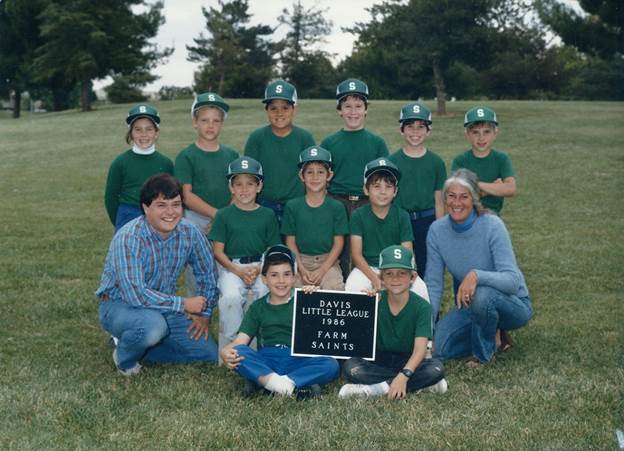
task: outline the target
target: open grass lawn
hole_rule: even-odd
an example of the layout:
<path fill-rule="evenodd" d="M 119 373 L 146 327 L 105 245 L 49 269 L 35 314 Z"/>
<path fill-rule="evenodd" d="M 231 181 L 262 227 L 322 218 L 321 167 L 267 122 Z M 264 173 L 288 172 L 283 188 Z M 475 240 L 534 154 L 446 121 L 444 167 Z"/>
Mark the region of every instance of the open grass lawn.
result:
<path fill-rule="evenodd" d="M 517 345 L 486 369 L 469 370 L 460 362 L 447 364 L 448 393 L 444 395 L 415 395 L 402 402 L 337 400 L 337 383 L 327 389 L 323 399 L 306 402 L 266 397 L 241 398 L 242 382 L 222 368 L 208 365 L 148 367 L 139 377 L 126 379 L 115 372 L 106 334 L 99 328 L 95 295 L 112 229 L 103 206 L 104 182 L 110 161 L 124 148 L 126 106 L 103 106 L 91 113 L 64 112 L 30 116 L 15 120 L 0 116 L 0 187 L 2 207 L 0 233 L 0 449 L 56 448 L 165 449 L 237 448 L 244 449 L 330 449 L 497 448 L 616 449 L 615 430 L 624 428 L 622 333 L 623 247 L 624 103 L 492 102 L 501 123 L 497 148 L 510 151 L 519 184 L 517 197 L 507 200 L 503 213 L 533 300 L 535 316 L 528 326 L 513 334 Z M 158 102 L 163 122 L 159 148 L 171 157 L 195 138 L 190 123 L 190 101 Z M 463 112 L 474 103 L 449 103 L 450 116 L 435 119 L 430 145 L 449 165 L 453 156 L 466 147 L 462 129 Z M 249 132 L 265 123 L 263 106 L 256 100 L 234 100 L 221 141 L 241 150 Z M 332 101 L 302 101 L 296 123 L 310 129 L 318 140 L 341 126 Z M 376 101 L 372 103 L 367 126 L 385 137 L 392 151 L 401 144 L 396 122 L 402 102 Z"/>

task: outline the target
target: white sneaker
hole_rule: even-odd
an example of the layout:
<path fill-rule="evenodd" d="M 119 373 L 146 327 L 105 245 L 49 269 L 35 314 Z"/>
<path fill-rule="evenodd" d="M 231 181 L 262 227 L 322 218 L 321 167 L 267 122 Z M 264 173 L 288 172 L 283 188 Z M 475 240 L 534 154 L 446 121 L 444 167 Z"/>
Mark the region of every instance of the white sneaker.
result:
<path fill-rule="evenodd" d="M 426 392 L 427 392 L 439 394 L 443 394 L 447 392 L 448 388 L 448 384 L 445 378 L 443 378 L 435 384 L 425 388 L 421 391 Z"/>
<path fill-rule="evenodd" d="M 123 375 L 128 377 L 133 376 L 139 374 L 142 368 L 142 367 L 138 362 L 131 368 L 127 369 L 123 369 L 119 368 L 118 363 L 117 354 L 117 350 L 116 348 L 113 352 L 113 359 L 119 373 Z"/>
<path fill-rule="evenodd" d="M 369 385 L 361 384 L 346 384 L 341 387 L 338 394 L 339 398 L 358 397 L 366 398 L 373 395 L 372 391 Z"/>

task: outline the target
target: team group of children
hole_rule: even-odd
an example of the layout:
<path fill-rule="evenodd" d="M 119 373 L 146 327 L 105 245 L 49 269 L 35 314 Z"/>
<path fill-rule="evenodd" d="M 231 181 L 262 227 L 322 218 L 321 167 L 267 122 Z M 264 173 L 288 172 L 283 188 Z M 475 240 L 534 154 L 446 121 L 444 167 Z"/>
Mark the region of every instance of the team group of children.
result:
<path fill-rule="evenodd" d="M 230 106 L 216 93 L 199 94 L 190 109 L 197 140 L 179 153 L 174 164 L 155 149 L 161 120 L 156 109 L 142 104 L 129 110 L 127 140 L 133 147 L 112 162 L 107 181 L 105 200 L 107 212 L 116 230 L 140 214 L 138 191 L 151 174 L 172 173 L 182 184 L 186 219 L 200 228 L 211 242 L 219 270 L 219 346 L 222 362 L 252 383 L 246 386 L 288 395 L 336 379 L 340 370 L 334 359 L 289 357 L 293 288 L 380 292 L 376 362 L 350 358 L 343 367 L 343 374 L 350 383 L 341 388 L 340 397 L 381 395 L 399 399 L 411 390 L 447 391 L 442 363 L 426 357 L 428 343 L 432 337 L 432 319 L 424 277 L 426 266 L 426 234 L 433 221 L 444 214 L 441 190 L 447 175 L 444 161 L 424 145 L 431 132 L 431 111 L 421 103 L 410 103 L 401 108 L 399 120 L 404 146 L 391 155 L 383 139 L 364 128 L 368 105 L 368 87 L 361 80 L 349 79 L 337 85 L 337 110 L 344 127 L 316 145 L 310 132 L 293 124 L 297 103 L 296 87 L 281 79 L 266 86 L 263 100 L 269 124 L 252 132 L 245 145 L 244 157 L 218 140 Z M 484 205 L 500 213 L 503 197 L 514 194 L 515 180 L 508 155 L 492 149 L 498 123 L 494 112 L 484 106 L 466 112 L 464 124 L 471 148 L 453 161 L 453 169 L 466 167 L 479 175 Z M 192 296 L 195 288 L 192 271 L 186 271 L 187 288 Z M 254 336 L 258 344 L 258 352 L 248 346 Z"/>

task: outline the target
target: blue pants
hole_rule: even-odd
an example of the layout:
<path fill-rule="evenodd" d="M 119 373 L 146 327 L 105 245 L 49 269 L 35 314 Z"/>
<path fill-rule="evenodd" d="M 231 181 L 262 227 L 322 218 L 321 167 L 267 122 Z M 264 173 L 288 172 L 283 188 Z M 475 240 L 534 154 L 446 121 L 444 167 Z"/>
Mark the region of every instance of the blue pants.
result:
<path fill-rule="evenodd" d="M 344 363 L 343 368 L 343 375 L 348 382 L 369 385 L 384 382 L 391 384 L 394 379 L 410 358 L 411 353 L 394 353 L 388 352 L 382 353 L 378 353 L 376 360 L 372 362 L 359 358 L 351 358 Z M 416 391 L 435 384 L 444 378 L 444 368 L 441 362 L 436 359 L 424 359 L 416 369 L 407 384 L 407 392 Z"/>
<path fill-rule="evenodd" d="M 115 233 L 128 222 L 142 215 L 143 213 L 140 207 L 125 203 L 121 203 L 118 207 L 116 217 L 115 229 Z"/>
<path fill-rule="evenodd" d="M 434 338 L 434 357 L 444 360 L 474 356 L 481 362 L 485 363 L 490 361 L 496 349 L 495 335 L 498 328 L 505 330 L 517 329 L 525 325 L 531 318 L 533 312 L 529 297 L 520 298 L 514 295 L 508 295 L 488 286 L 481 286 L 476 289 L 475 295 L 469 307 L 460 309 L 453 308 L 436 324 Z"/>
<path fill-rule="evenodd" d="M 258 199 L 258 203 L 263 206 L 271 209 L 274 213 L 278 222 L 278 226 L 281 228 L 283 217 L 285 204 L 271 201 L 262 198 Z"/>
<path fill-rule="evenodd" d="M 217 358 L 217 347 L 212 337 L 205 339 L 193 340 L 187 330 L 191 322 L 184 314 L 169 312 L 162 312 L 147 308 L 131 306 L 120 301 L 109 301 L 100 302 L 99 315 L 101 326 L 110 334 L 118 339 L 117 350 L 118 365 L 120 369 L 130 369 L 140 360 L 155 362 L 184 363 L 199 361 L 216 362 Z"/>
<path fill-rule="evenodd" d="M 291 349 L 286 346 L 264 347 L 256 351 L 245 345 L 239 345 L 235 347 L 239 355 L 244 357 L 236 371 L 241 376 L 259 385 L 258 378 L 273 373 L 280 375 L 286 375 L 295 382 L 297 389 L 314 384 L 326 384 L 336 379 L 339 374 L 339 366 L 336 360 L 330 357 L 295 357 L 290 355 Z"/>
<path fill-rule="evenodd" d="M 431 225 L 436 220 L 435 213 L 434 215 L 411 220 L 412 229 L 414 238 L 413 243 L 413 250 L 419 276 L 424 280 L 426 268 L 427 255 L 426 240 L 428 231 Z"/>

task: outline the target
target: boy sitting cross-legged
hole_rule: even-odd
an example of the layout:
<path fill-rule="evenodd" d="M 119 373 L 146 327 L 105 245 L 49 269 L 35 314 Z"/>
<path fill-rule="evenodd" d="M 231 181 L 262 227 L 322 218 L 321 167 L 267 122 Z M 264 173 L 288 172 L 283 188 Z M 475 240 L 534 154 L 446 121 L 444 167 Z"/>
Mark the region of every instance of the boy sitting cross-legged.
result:
<path fill-rule="evenodd" d="M 401 246 L 390 246 L 382 251 L 379 257 L 380 277 L 385 287 L 380 296 L 378 311 L 377 344 L 375 360 L 371 362 L 360 358 L 352 358 L 346 361 L 343 367 L 343 375 L 350 383 L 343 386 L 339 392 L 339 397 L 344 398 L 352 396 L 377 396 L 386 395 L 390 399 L 401 399 L 409 392 L 421 390 L 444 394 L 448 388 L 442 364 L 438 359 L 425 359 L 428 340 L 432 338 L 431 315 L 431 306 L 427 301 L 410 291 L 410 286 L 417 276 L 412 251 Z"/>
<path fill-rule="evenodd" d="M 234 339 L 242 318 L 246 304 L 248 292 L 252 292 L 253 299 L 263 296 L 268 290 L 259 276 L 262 253 L 268 246 L 280 243 L 277 221 L 272 211 L 255 203 L 257 194 L 262 188 L 263 173 L 261 164 L 249 157 L 242 157 L 229 164 L 227 176 L 232 197 L 232 204 L 218 211 L 208 237 L 213 243 L 214 257 L 220 263 L 218 285 L 221 295 L 219 302 L 219 349 Z"/>
<path fill-rule="evenodd" d="M 327 195 L 327 187 L 333 175 L 331 154 L 320 146 L 313 146 L 304 150 L 299 156 L 300 178 L 305 186 L 305 196 L 290 200 L 286 205 L 281 231 L 286 237 L 286 244 L 296 254 L 299 268 L 295 286 L 313 285 L 330 290 L 344 290 L 343 275 L 338 263 L 338 259 L 344 244 L 344 235 L 348 234 L 348 224 L 345 208 L 339 201 Z"/>
<path fill-rule="evenodd" d="M 289 396 L 300 392 L 308 387 L 315 386 L 316 395 L 319 391 L 318 384 L 327 384 L 339 376 L 339 366 L 336 360 L 330 357 L 292 357 L 290 349 L 294 303 L 293 292 L 296 268 L 295 256 L 289 248 L 283 245 L 277 245 L 269 248 L 263 256 L 262 277 L 269 289 L 269 293 L 254 302 L 245 315 L 236 338 L 219 352 L 226 367 L 235 371 L 252 384 L 276 394 Z M 258 351 L 254 351 L 248 345 L 255 336 L 258 341 Z"/>
<path fill-rule="evenodd" d="M 355 267 L 347 278 L 345 286 L 345 291 L 363 292 L 371 289 L 379 291 L 383 287 L 379 274 L 379 254 L 382 250 L 391 245 L 400 245 L 411 250 L 413 238 L 413 234 L 408 213 L 392 203 L 397 193 L 400 172 L 394 163 L 385 158 L 379 158 L 368 163 L 365 168 L 364 179 L 364 191 L 369 198 L 369 203 L 355 210 L 352 215 L 350 227 L 351 256 Z M 412 282 L 411 290 L 428 301 L 427 287 L 418 275 Z"/>

